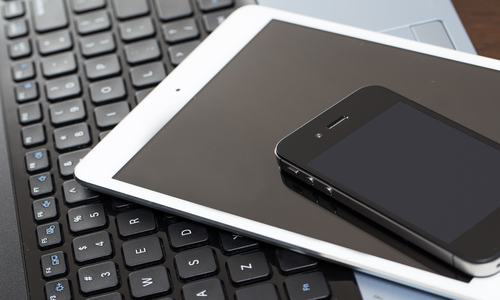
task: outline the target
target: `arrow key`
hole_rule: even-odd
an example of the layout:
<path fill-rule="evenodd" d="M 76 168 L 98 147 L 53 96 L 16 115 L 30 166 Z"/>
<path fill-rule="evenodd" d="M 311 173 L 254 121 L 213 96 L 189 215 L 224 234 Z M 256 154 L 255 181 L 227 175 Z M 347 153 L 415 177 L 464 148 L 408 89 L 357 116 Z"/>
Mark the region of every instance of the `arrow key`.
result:
<path fill-rule="evenodd" d="M 71 205 L 76 204 L 80 204 L 81 202 L 85 202 L 95 200 L 99 198 L 99 194 L 78 184 L 75 180 L 70 180 L 63 183 L 63 192 L 66 203 Z"/>
<path fill-rule="evenodd" d="M 75 238 L 73 241 L 73 249 L 75 260 L 80 263 L 98 259 L 110 257 L 112 255 L 113 251 L 111 244 L 110 237 L 109 233 L 105 231 L 98 232 Z"/>

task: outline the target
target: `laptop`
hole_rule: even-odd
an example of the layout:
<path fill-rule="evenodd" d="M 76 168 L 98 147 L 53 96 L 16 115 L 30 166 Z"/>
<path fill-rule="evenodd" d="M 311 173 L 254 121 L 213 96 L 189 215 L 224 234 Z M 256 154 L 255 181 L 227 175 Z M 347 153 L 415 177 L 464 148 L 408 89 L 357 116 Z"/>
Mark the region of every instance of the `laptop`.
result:
<path fill-rule="evenodd" d="M 0 290 L 6 299 L 118 299 L 158 297 L 165 299 L 181 299 L 180 286 L 197 290 L 196 297 L 205 297 L 201 283 L 223 282 L 227 298 L 250 299 L 255 291 L 251 285 L 231 283 L 223 266 L 234 263 L 235 254 L 264 253 L 264 262 L 272 266 L 273 272 L 258 280 L 260 288 L 269 289 L 274 286 L 281 298 L 292 297 L 283 287 L 312 274 L 323 274 L 337 298 L 361 299 L 352 270 L 341 266 L 319 261 L 282 249 L 163 213 L 144 209 L 133 204 L 84 189 L 75 182 L 72 174 L 74 166 L 101 139 L 205 38 L 235 9 L 243 5 L 256 3 L 251 0 L 35 0 L 31 1 L 2 1 L 0 5 L 2 28 L 0 57 L 2 64 L 0 87 L 2 102 L 0 118 L 0 193 L 3 200 L 0 212 Z M 369 1 L 338 1 L 263 1 L 259 4 L 303 13 L 432 43 L 475 53 L 450 1 L 436 1 L 436 5 L 422 6 L 421 0 L 403 7 L 396 1 L 381 1 L 376 5 Z M 191 259 L 194 264 L 198 255 L 205 254 L 209 248 L 216 256 L 213 269 L 181 277 L 173 259 Z M 116 284 L 103 287 L 89 284 L 96 269 L 103 268 L 97 276 L 106 277 L 108 267 L 117 269 Z M 137 231 L 129 232 L 120 220 L 131 222 L 138 216 L 150 216 L 150 222 Z M 170 272 L 160 283 L 146 276 L 159 264 L 165 265 Z M 77 220 L 81 214 L 93 215 L 96 221 L 76 227 L 68 226 L 68 219 Z M 137 261 L 133 255 L 146 249 L 154 249 Z M 58 228 L 45 225 L 58 222 Z M 84 134 L 88 139 L 73 139 Z M 50 236 L 50 243 L 46 240 L 41 236 Z"/>

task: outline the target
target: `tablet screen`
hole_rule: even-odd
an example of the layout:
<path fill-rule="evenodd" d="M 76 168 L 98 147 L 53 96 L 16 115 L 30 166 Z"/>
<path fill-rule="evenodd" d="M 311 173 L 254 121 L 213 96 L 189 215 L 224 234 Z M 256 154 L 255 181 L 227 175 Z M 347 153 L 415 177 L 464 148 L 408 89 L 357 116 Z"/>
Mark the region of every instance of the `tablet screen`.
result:
<path fill-rule="evenodd" d="M 388 246 L 385 242 L 375 239 L 370 235 L 289 189 L 282 182 L 274 153 L 275 146 L 282 138 L 357 89 L 369 85 L 382 85 L 495 140 L 500 141 L 500 134 L 479 120 L 483 118 L 496 118 L 495 112 L 499 105 L 496 97 L 500 93 L 498 72 L 440 58 L 278 21 L 272 21 L 244 48 L 166 125 L 112 178 L 189 201 L 208 207 L 353 249 L 454 278 L 458 275 L 454 270 L 419 252 L 414 255 L 400 244 Z M 471 102 L 471 90 L 478 102 Z"/>

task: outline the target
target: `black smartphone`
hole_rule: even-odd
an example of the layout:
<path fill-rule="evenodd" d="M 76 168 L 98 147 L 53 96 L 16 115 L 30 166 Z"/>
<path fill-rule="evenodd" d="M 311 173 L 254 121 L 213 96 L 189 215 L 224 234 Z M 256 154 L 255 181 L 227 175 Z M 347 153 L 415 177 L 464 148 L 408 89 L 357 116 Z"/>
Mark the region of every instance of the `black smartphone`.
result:
<path fill-rule="evenodd" d="M 500 269 L 500 173 L 500 145 L 386 88 L 379 86 L 368 86 L 358 90 L 319 115 L 277 143 L 275 151 L 281 169 L 341 202 L 414 244 L 470 275 L 477 276 L 487 276 L 497 273 Z"/>

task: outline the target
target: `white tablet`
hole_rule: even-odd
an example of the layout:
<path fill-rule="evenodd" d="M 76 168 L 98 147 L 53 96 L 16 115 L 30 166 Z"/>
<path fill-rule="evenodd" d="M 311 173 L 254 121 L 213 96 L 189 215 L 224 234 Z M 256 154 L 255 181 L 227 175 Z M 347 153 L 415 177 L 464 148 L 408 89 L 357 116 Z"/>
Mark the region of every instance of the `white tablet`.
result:
<path fill-rule="evenodd" d="M 497 98 L 500 93 L 500 62 L 485 58 L 263 7 L 249 6 L 237 10 L 211 35 L 76 166 L 75 175 L 79 182 L 96 190 L 289 248 L 324 259 L 350 266 L 357 270 L 452 298 L 483 299 L 496 297 L 500 274 L 483 278 L 473 278 L 465 275 L 368 222 L 350 217 L 343 219 L 340 207 L 324 202 L 319 195 L 311 201 L 303 197 L 306 192 L 283 176 L 275 162 L 274 147 L 279 140 L 360 87 L 371 85 L 382 85 L 498 142 L 500 138 L 499 102 Z"/>

